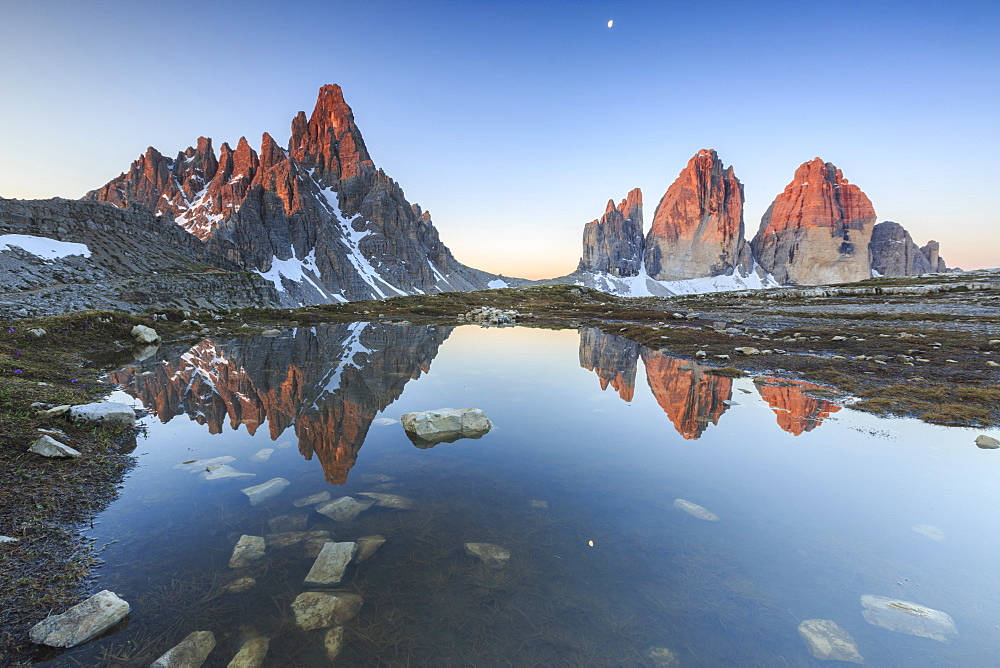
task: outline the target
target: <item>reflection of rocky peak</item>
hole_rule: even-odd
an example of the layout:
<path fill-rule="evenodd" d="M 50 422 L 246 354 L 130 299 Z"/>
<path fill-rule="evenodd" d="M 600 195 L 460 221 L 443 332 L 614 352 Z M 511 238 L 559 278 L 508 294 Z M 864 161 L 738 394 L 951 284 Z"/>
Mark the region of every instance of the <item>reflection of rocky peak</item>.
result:
<path fill-rule="evenodd" d="M 744 239 L 743 200 L 743 186 L 735 176 L 732 166 L 725 168 L 715 150 L 701 150 L 693 157 L 667 190 L 657 206 L 645 245 L 645 265 L 647 273 L 654 279 L 674 280 L 733 274 L 737 269 L 745 276 L 750 270 L 749 250 Z"/>
<path fill-rule="evenodd" d="M 666 413 L 678 432 L 686 439 L 698 439 L 710 423 L 715 425 L 727 408 L 723 402 L 732 397 L 732 379 L 724 376 L 705 373 L 705 369 L 694 362 L 667 356 L 648 348 L 643 348 L 641 356 L 644 361 L 648 383 L 657 401 Z"/>
<path fill-rule="evenodd" d="M 841 407 L 834 403 L 809 394 L 810 391 L 830 391 L 835 388 L 806 382 L 768 377 L 755 379 L 754 383 L 761 396 L 773 409 L 777 417 L 777 422 L 782 429 L 796 436 L 814 429 L 833 413 L 839 411 Z"/>
<path fill-rule="evenodd" d="M 608 334 L 595 327 L 585 327 L 580 329 L 579 360 L 581 367 L 593 371 L 599 376 L 602 391 L 610 384 L 623 400 L 630 402 L 634 396 L 637 362 L 641 345 L 635 342 Z"/>
<path fill-rule="evenodd" d="M 805 284 L 840 283 L 863 280 L 871 277 L 869 245 L 876 216 L 870 200 L 857 186 L 849 183 L 834 165 L 816 158 L 801 165 L 796 171 L 793 179 L 775 199 L 763 216 L 759 230 L 751 243 L 756 262 L 780 283 Z"/>
<path fill-rule="evenodd" d="M 394 326 L 371 323 L 355 323 L 296 330 L 294 336 L 219 341 L 207 340 L 165 362 L 139 362 L 113 374 L 111 379 L 156 412 L 163 422 L 184 413 L 216 433 L 222 431 L 226 417 L 234 430 L 243 424 L 252 435 L 266 419 L 272 441 L 293 424 L 300 452 L 309 460 L 316 454 L 330 483 L 344 483 L 375 415 L 400 396 L 406 383 L 427 371 L 441 344 L 450 333 L 451 328 Z"/>
<path fill-rule="evenodd" d="M 609 200 L 604 214 L 599 220 L 595 220 L 585 225 L 583 237 L 583 256 L 576 271 L 604 273 L 619 277 L 627 277 L 636 276 L 640 273 L 644 246 L 641 190 L 637 188 L 630 191 L 625 199 L 616 207 L 613 200 Z"/>

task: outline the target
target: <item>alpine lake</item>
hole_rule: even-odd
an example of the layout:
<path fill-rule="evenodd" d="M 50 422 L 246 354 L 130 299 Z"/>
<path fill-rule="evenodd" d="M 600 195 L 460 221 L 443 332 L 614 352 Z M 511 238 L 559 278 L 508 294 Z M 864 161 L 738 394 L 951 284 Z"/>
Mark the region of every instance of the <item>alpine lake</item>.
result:
<path fill-rule="evenodd" d="M 148 409 L 133 468 L 119 496 L 88 531 L 103 559 L 94 588 L 114 591 L 132 606 L 127 618 L 93 642 L 42 656 L 51 666 L 148 665 L 195 631 L 211 631 L 216 642 L 204 665 L 225 667 L 250 640 L 265 666 L 813 666 L 852 662 L 880 666 L 983 666 L 1000 664 L 1000 536 L 993 519 L 1000 508 L 1000 451 L 976 448 L 978 431 L 876 417 L 833 402 L 824 386 L 773 377 L 731 378 L 592 328 L 558 330 L 435 326 L 361 322 L 291 330 L 274 337 L 203 341 L 192 347 L 165 348 L 110 375 L 122 389 L 110 398 Z M 415 446 L 399 422 L 404 413 L 444 408 L 482 408 L 494 426 L 480 438 Z M 349 595 L 361 608 L 316 628 L 303 629 L 296 601 L 305 591 Z M 357 544 L 339 584 L 316 584 L 312 568 L 327 543 Z M 466 544 L 489 543 L 501 558 L 480 558 Z M 264 549 L 233 554 L 244 535 Z"/>

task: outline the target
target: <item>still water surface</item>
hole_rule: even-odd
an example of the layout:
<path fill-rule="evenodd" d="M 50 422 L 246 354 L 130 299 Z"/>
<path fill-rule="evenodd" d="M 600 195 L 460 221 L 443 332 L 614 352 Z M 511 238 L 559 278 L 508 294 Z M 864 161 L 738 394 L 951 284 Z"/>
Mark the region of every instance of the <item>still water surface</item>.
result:
<path fill-rule="evenodd" d="M 345 588 L 365 598 L 361 614 L 351 622 L 337 665 L 655 665 L 648 651 L 665 647 L 681 666 L 817 665 L 796 630 L 803 619 L 830 619 L 851 635 L 868 666 L 997 666 L 1000 643 L 1000 542 L 994 517 L 1000 505 L 1000 451 L 977 450 L 974 431 L 871 417 L 827 401 L 823 387 L 768 377 L 731 379 L 706 373 L 703 367 L 595 330 L 484 329 L 356 323 L 295 330 L 275 339 L 210 340 L 134 364 L 112 375 L 128 399 L 151 409 L 136 468 L 90 534 L 104 548 L 97 586 L 120 594 L 133 608 L 125 628 L 54 658 L 51 665 L 147 665 L 194 630 L 213 630 L 218 643 L 205 665 L 225 667 L 248 637 L 270 637 L 266 666 L 328 665 L 323 630 L 299 631 L 291 607 L 316 556 L 316 542 L 276 546 L 274 535 L 291 527 L 329 531 L 337 542 L 377 534 L 387 541 L 372 557 L 348 570 Z M 496 426 L 485 437 L 417 449 L 397 421 L 403 413 L 446 407 L 481 407 Z M 872 625 L 863 617 L 862 594 L 909 601 L 951 614 L 958 633 L 941 642 Z M 336 497 L 376 491 L 413 499 L 409 511 L 373 506 L 350 522 L 336 522 L 294 501 L 325 491 Z M 269 540 L 264 558 L 241 570 L 227 567 L 234 546 L 243 533 Z M 512 553 L 504 569 L 487 569 L 462 549 L 466 542 L 493 542 Z M 223 456 L 243 477 L 208 480 L 177 465 Z M 279 477 L 291 482 L 280 494 L 254 507 L 240 489 Z M 719 519 L 707 522 L 674 505 L 678 498 L 701 506 Z M 226 593 L 224 586 L 245 575 L 257 581 L 247 592 Z"/>

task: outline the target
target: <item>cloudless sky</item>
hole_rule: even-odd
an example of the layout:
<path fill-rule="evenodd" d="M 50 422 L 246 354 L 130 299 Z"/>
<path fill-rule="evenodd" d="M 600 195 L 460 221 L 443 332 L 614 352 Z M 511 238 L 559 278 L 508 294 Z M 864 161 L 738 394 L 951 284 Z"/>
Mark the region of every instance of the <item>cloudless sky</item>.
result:
<path fill-rule="evenodd" d="M 937 238 L 950 267 L 1000 266 L 1000 192 L 994 163 L 1000 151 L 1000 1 L 751 2 L 744 1 L 526 2 L 513 1 L 360 2 L 61 2 L 0 0 L 0 196 L 11 198 L 79 197 L 121 173 L 150 144 L 171 157 L 203 135 L 233 145 L 244 134 L 256 149 L 264 130 L 285 144 L 295 111 L 311 111 L 321 84 L 340 83 L 376 164 L 401 184 L 409 200 L 429 209 L 444 241 L 461 261 L 484 270 L 535 278 L 566 274 L 577 266 L 583 224 L 601 215 L 608 199 L 621 200 L 633 186 L 643 190 L 647 228 L 660 197 L 697 149 L 714 148 L 745 185 L 747 238 L 752 237 L 767 206 L 791 179 L 797 165 L 816 156 L 834 163 L 871 198 L 880 219 L 903 223 L 919 244 Z"/>

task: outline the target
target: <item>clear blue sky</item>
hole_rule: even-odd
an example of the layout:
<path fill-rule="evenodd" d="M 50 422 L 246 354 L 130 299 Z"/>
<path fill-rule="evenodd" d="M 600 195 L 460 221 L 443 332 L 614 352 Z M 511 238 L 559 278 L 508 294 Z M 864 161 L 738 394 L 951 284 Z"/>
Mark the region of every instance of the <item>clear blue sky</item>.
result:
<path fill-rule="evenodd" d="M 817 156 L 834 163 L 871 197 L 879 217 L 904 224 L 919 243 L 938 238 L 948 263 L 966 268 L 1000 265 L 1000 193 L 993 167 L 1000 148 L 1000 2 L 949 2 L 492 2 L 28 2 L 0 0 L 0 197 L 77 197 L 118 175 L 150 144 L 171 157 L 204 134 L 219 144 L 246 135 L 256 148 L 263 130 L 285 143 L 294 112 L 311 110 L 321 84 L 341 84 L 376 163 L 401 183 L 409 199 L 430 210 L 443 238 L 463 263 L 510 275 L 549 277 L 575 269 L 583 224 L 601 215 L 608 198 L 621 199 L 633 186 L 643 188 L 647 222 L 664 191 L 697 149 L 714 148 L 745 184 L 747 237 L 756 231 L 761 215 L 801 162 Z"/>

